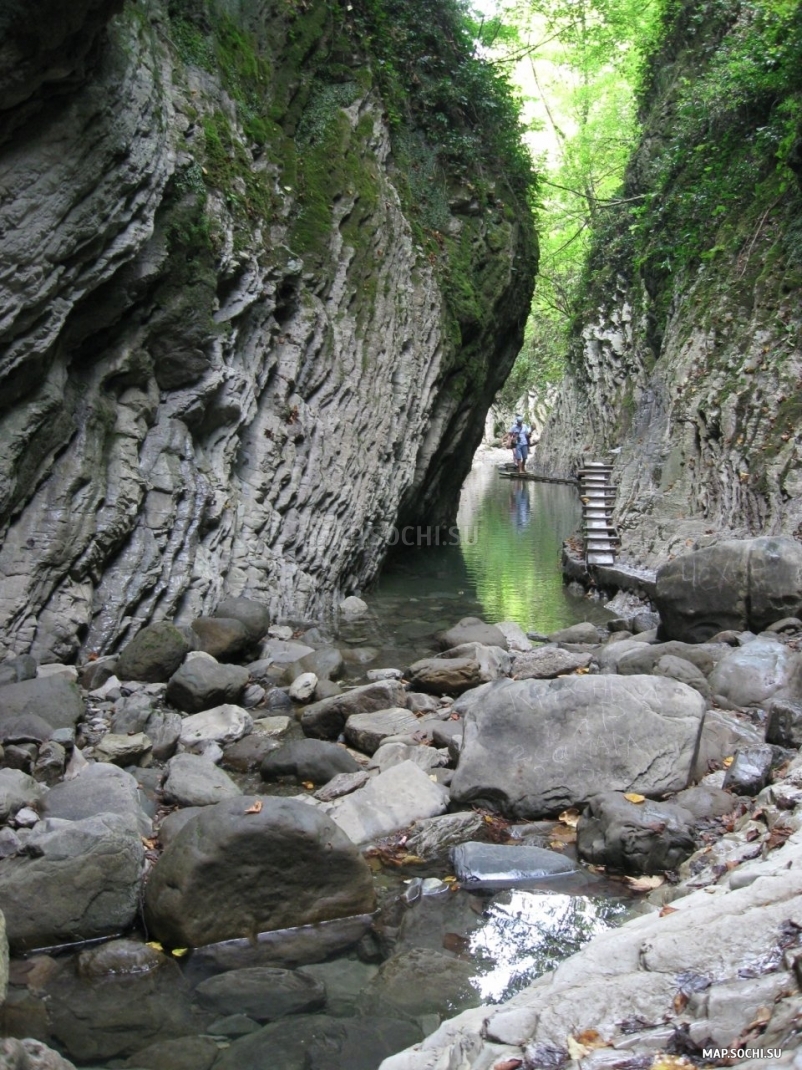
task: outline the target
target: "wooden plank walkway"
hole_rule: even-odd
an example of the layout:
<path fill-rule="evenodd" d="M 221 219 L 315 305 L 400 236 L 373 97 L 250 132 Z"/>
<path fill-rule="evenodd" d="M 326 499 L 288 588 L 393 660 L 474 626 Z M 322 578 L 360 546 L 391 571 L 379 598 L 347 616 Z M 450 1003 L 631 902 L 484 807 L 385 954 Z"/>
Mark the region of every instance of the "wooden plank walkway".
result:
<path fill-rule="evenodd" d="M 620 541 L 616 527 L 611 521 L 616 492 L 611 482 L 612 466 L 601 462 L 585 461 L 585 467 L 577 472 L 583 511 L 583 533 L 586 565 L 614 565 Z"/>

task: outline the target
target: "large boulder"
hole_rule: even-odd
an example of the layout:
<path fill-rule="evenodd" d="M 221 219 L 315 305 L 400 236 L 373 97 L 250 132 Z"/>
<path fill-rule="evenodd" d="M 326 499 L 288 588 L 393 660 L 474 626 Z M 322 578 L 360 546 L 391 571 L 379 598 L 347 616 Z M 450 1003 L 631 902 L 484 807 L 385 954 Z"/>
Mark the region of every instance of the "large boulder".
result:
<path fill-rule="evenodd" d="M 464 696 L 455 704 L 465 720 L 459 763 L 451 784 L 452 799 L 459 803 L 486 803 L 520 819 L 550 816 L 606 790 L 633 791 L 656 796 L 686 788 L 692 771 L 706 705 L 697 691 L 671 679 L 646 676 L 581 676 L 555 680 L 495 681 Z"/>
<path fill-rule="evenodd" d="M 678 558 L 658 569 L 655 601 L 661 617 L 661 637 L 700 643 L 721 631 L 730 629 L 762 631 L 771 624 L 784 618 L 798 616 L 802 613 L 802 545 L 791 537 L 761 537 L 747 540 L 726 540 Z"/>
<path fill-rule="evenodd" d="M 760 706 L 773 696 L 802 699 L 802 655 L 792 650 L 779 640 L 771 637 L 760 637 L 741 647 L 732 649 L 728 655 L 720 661 L 709 677 L 710 689 L 722 705 L 731 703 L 739 707 Z"/>
<path fill-rule="evenodd" d="M 84 714 L 84 703 L 78 685 L 60 675 L 26 680 L 0 687 L 0 722 L 7 722 L 29 715 L 36 715 L 55 728 L 73 727 Z"/>
<path fill-rule="evenodd" d="M 145 916 L 149 933 L 170 946 L 195 946 L 372 911 L 376 905 L 370 869 L 348 837 L 319 809 L 288 798 L 243 796 L 208 807 L 184 826 L 156 863 L 145 891 Z"/>
<path fill-rule="evenodd" d="M 83 820 L 68 822 L 48 819 L 40 824 L 28 841 L 26 854 L 5 859 L 0 867 L 0 897 L 5 915 L 10 947 L 16 952 L 63 943 L 87 940 L 120 932 L 130 927 L 137 913 L 144 857 L 139 828 L 132 819 L 114 814 L 101 814 Z"/>
<path fill-rule="evenodd" d="M 631 802 L 622 793 L 606 792 L 591 799 L 577 826 L 577 847 L 580 857 L 591 863 L 604 866 L 613 872 L 633 874 L 656 874 L 675 869 L 695 850 L 693 814 L 679 805 L 646 800 L 641 803 Z"/>
<path fill-rule="evenodd" d="M 316 738 L 327 739 L 336 739 L 343 730 L 348 717 L 356 713 L 372 712 L 405 705 L 406 692 L 403 684 L 395 680 L 382 680 L 354 688 L 342 694 L 323 699 L 310 705 L 304 710 L 300 720 L 305 735 Z"/>
<path fill-rule="evenodd" d="M 182 632 L 170 622 L 164 621 L 147 625 L 123 648 L 115 669 L 118 679 L 143 681 L 153 683 L 166 682 L 178 668 L 190 648 L 190 643 Z"/>
<path fill-rule="evenodd" d="M 248 669 L 238 666 L 220 664 L 210 657 L 197 656 L 187 661 L 170 677 L 166 692 L 167 701 L 186 713 L 195 713 L 228 703 L 237 703 L 249 679 Z"/>

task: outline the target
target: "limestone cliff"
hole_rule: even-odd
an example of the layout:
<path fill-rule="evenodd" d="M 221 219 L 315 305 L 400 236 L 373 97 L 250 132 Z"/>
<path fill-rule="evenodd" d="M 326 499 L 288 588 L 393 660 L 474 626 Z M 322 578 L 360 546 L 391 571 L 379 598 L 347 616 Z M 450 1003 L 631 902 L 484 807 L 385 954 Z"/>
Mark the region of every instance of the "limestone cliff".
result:
<path fill-rule="evenodd" d="M 0 650 L 59 657 L 111 649 L 148 619 L 208 612 L 222 595 L 245 593 L 268 602 L 274 613 L 310 614 L 374 576 L 395 518 L 430 524 L 449 520 L 490 402 L 516 356 L 530 297 L 537 250 L 526 200 L 527 179 L 502 98 L 449 99 L 455 67 L 478 71 L 448 4 L 320 0 L 108 0 L 42 1 L 33 20 L 28 3 L 7 0 L 0 14 L 0 442 L 0 636 Z"/>
<path fill-rule="evenodd" d="M 699 3 L 673 1 L 663 43 L 653 60 L 642 113 L 643 137 L 629 168 L 622 204 L 605 226 L 588 271 L 584 307 L 577 326 L 569 372 L 536 458 L 540 470 L 563 475 L 574 470 L 583 455 L 614 458 L 624 557 L 650 565 L 712 534 L 799 533 L 802 522 L 802 435 L 800 401 L 802 382 L 802 199 L 799 182 L 802 139 L 802 10 L 799 5 Z"/>

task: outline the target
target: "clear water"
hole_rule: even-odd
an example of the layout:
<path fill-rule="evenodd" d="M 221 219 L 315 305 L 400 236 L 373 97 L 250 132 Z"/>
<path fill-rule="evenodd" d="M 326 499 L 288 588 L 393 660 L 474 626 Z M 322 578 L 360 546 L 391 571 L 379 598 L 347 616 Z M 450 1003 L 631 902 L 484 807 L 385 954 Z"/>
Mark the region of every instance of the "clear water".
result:
<path fill-rule="evenodd" d="M 579 527 L 581 506 L 574 486 L 503 478 L 497 464 L 508 459 L 508 451 L 481 452 L 462 490 L 456 528 L 441 537 L 441 545 L 432 545 L 435 536 L 426 529 L 403 529 L 405 541 L 418 544 L 394 551 L 375 587 L 365 596 L 380 626 L 370 642 L 398 651 L 399 659 L 421 656 L 421 647 L 433 634 L 466 616 L 477 616 L 489 622 L 513 620 L 526 630 L 544 634 L 580 621 L 602 622 L 611 616 L 599 601 L 574 593 L 563 583 L 559 560 L 563 541 Z"/>

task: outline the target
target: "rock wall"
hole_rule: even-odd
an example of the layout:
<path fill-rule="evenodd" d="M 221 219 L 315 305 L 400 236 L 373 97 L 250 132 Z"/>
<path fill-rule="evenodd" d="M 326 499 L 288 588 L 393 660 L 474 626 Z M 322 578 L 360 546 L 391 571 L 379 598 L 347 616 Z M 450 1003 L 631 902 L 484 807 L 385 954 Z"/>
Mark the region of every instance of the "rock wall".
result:
<path fill-rule="evenodd" d="M 362 5 L 232 0 L 218 6 L 170 1 L 80 0 L 66 14 L 54 1 L 32 27 L 23 4 L 7 4 L 0 19 L 0 235 L 0 384 L 0 654 L 30 651 L 43 660 L 109 650 L 153 617 L 186 620 L 212 608 L 223 595 L 244 593 L 267 602 L 275 615 L 322 611 L 333 595 L 358 588 L 375 574 L 396 516 L 435 523 L 449 521 L 490 401 L 516 357 L 530 297 L 537 250 L 524 191 L 503 160 L 475 169 L 472 182 L 442 158 L 410 117 L 388 116 L 364 24 L 355 22 Z M 439 197 L 438 229 L 428 225 L 425 197 Z"/>
<path fill-rule="evenodd" d="M 618 497 L 615 516 L 623 537 L 623 557 L 650 567 L 693 544 L 721 534 L 798 534 L 802 529 L 802 447 L 799 402 L 802 379 L 802 201 L 799 182 L 800 78 L 790 72 L 791 51 L 801 48 L 798 13 L 765 69 L 789 63 L 789 77 L 771 91 L 734 82 L 735 60 L 769 33 L 751 9 L 718 4 L 718 21 L 709 13 L 717 6 L 675 3 L 675 18 L 652 65 L 651 86 L 642 112 L 643 137 L 630 164 L 620 209 L 612 212 L 593 257 L 569 371 L 534 461 L 538 471 L 562 476 L 574 472 L 583 457 L 614 460 Z"/>

